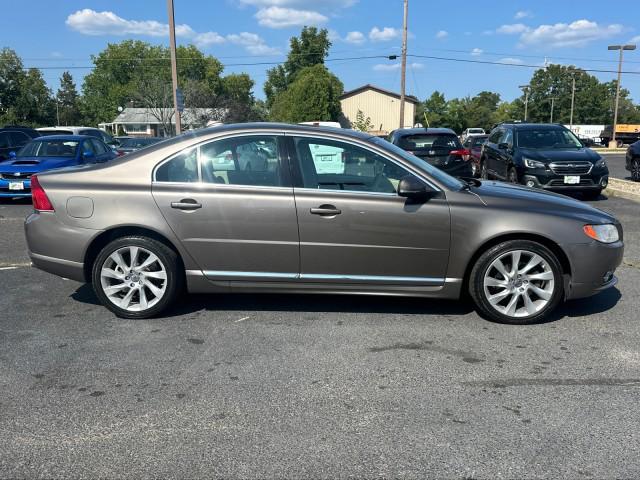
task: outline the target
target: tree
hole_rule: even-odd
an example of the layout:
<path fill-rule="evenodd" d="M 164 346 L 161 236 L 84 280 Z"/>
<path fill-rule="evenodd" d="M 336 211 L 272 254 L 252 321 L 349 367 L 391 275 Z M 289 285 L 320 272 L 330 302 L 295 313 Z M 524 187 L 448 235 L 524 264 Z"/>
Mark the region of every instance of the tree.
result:
<path fill-rule="evenodd" d="M 324 29 L 319 30 L 315 27 L 304 26 L 299 37 L 292 37 L 290 40 L 290 50 L 286 60 L 283 65 L 277 66 L 267 71 L 267 79 L 264 86 L 267 106 L 271 108 L 278 94 L 284 92 L 287 88 L 295 79 L 297 74 L 305 68 L 324 63 L 332 44 L 329 38 L 328 30 Z"/>
<path fill-rule="evenodd" d="M 373 129 L 373 125 L 370 117 L 366 117 L 363 111 L 358 109 L 356 115 L 356 120 L 352 124 L 352 129 L 360 131 L 367 132 Z"/>
<path fill-rule="evenodd" d="M 343 91 L 343 84 L 335 75 L 331 74 L 323 64 L 303 68 L 297 73 L 295 81 L 285 91 L 278 94 L 271 108 L 270 116 L 271 120 L 293 123 L 297 123 L 305 121 L 337 121 L 341 113 L 341 107 L 339 98 Z"/>
<path fill-rule="evenodd" d="M 466 122 L 466 126 L 463 128 L 474 127 L 480 127 L 486 130 L 490 130 L 495 122 L 495 115 L 500 99 L 500 95 L 496 93 L 487 91 L 483 91 L 474 97 L 468 100 L 465 118 Z"/>
<path fill-rule="evenodd" d="M 20 93 L 15 104 L 15 115 L 18 122 L 35 126 L 48 125 L 55 123 L 55 104 L 53 99 L 51 90 L 48 88 L 40 70 L 32 68 L 27 71 L 20 84 Z"/>
<path fill-rule="evenodd" d="M 173 102 L 173 93 L 172 84 L 161 77 L 156 77 L 148 76 L 138 80 L 133 98 L 134 103 L 146 109 L 149 114 L 155 118 L 158 122 L 164 135 L 174 135 L 174 118 L 175 112 Z"/>
<path fill-rule="evenodd" d="M 77 125 L 81 123 L 81 117 L 79 103 L 79 97 L 75 84 L 71 75 L 68 71 L 64 71 L 60 80 L 60 89 L 58 90 L 56 99 L 57 103 L 59 122 L 62 125 Z"/>
<path fill-rule="evenodd" d="M 15 123 L 16 117 L 15 107 L 17 100 L 21 94 L 21 87 L 24 81 L 25 76 L 22 62 L 16 52 L 8 48 L 3 48 L 0 52 L 0 117 L 3 123 Z"/>
<path fill-rule="evenodd" d="M 434 91 L 430 97 L 417 105 L 415 121 L 422 123 L 424 127 L 433 126 L 441 126 L 446 113 L 447 103 L 444 96 L 441 92 Z"/>

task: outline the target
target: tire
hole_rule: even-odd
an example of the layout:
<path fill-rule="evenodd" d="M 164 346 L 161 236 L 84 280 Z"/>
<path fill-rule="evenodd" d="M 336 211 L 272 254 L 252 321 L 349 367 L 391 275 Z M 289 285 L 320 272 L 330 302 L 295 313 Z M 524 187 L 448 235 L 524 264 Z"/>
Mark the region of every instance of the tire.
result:
<path fill-rule="evenodd" d="M 520 325 L 542 322 L 557 306 L 564 296 L 564 286 L 561 266 L 553 252 L 539 243 L 527 240 L 510 240 L 491 247 L 480 256 L 474 265 L 469 278 L 469 292 L 480 314 L 489 319 L 501 323 Z M 507 274 L 502 276 L 496 266 L 499 261 Z M 518 268 L 514 276 L 513 264 L 514 258 L 519 258 Z M 527 270 L 530 262 L 537 262 Z"/>
<path fill-rule="evenodd" d="M 472 178 L 477 178 L 479 177 L 479 173 L 478 168 L 475 162 L 471 161 L 471 174 Z"/>
<path fill-rule="evenodd" d="M 112 241 L 100 251 L 92 267 L 92 279 L 94 291 L 102 304 L 120 318 L 135 319 L 151 318 L 159 314 L 171 305 L 182 290 L 183 282 L 182 267 L 177 253 L 159 241 L 143 236 L 127 236 Z M 132 264 L 139 268 L 130 270 L 132 255 L 137 259 Z"/>
<path fill-rule="evenodd" d="M 507 181 L 508 183 L 517 184 L 519 183 L 516 169 L 514 167 L 510 167 L 507 173 Z"/>
<path fill-rule="evenodd" d="M 584 191 L 582 192 L 584 199 L 589 200 L 595 200 L 599 198 L 601 194 L 602 190 L 600 189 L 596 189 L 598 190 L 590 190 Z"/>
<path fill-rule="evenodd" d="M 630 170 L 631 174 L 631 177 L 633 181 L 640 182 L 640 159 L 638 158 L 634 158 L 631 162 L 631 166 Z"/>

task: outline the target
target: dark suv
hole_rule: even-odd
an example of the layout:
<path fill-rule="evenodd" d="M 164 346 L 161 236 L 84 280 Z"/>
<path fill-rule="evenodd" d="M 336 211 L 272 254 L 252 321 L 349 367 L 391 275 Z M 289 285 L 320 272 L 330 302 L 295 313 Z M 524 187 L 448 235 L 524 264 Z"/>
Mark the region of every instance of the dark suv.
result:
<path fill-rule="evenodd" d="M 40 136 L 40 133 L 31 128 L 19 126 L 5 126 L 4 128 L 0 128 L 0 160 L 4 160 L 9 158 L 9 153 L 13 151 L 16 152 L 32 139 Z"/>
<path fill-rule="evenodd" d="M 411 128 L 392 131 L 388 138 L 388 141 L 453 176 L 462 177 L 472 177 L 472 172 L 469 151 L 464 148 L 453 130 L 446 128 Z"/>
<path fill-rule="evenodd" d="M 569 130 L 562 125 L 549 124 L 505 123 L 497 126 L 491 133 L 482 150 L 480 170 L 482 178 L 495 178 L 513 183 L 520 183 L 528 186 L 564 192 L 579 191 L 589 198 L 597 198 L 608 183 L 609 172 L 605 160 L 597 153 L 585 147 L 581 141 Z"/>

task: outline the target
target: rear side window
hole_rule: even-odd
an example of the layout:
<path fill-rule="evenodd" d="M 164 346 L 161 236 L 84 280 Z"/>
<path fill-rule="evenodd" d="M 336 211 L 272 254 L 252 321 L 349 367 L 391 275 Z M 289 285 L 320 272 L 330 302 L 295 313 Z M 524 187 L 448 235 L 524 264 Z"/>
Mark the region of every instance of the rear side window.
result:
<path fill-rule="evenodd" d="M 30 141 L 30 138 L 25 134 L 21 132 L 17 131 L 12 131 L 8 133 L 10 137 L 11 146 L 17 147 L 21 147 L 23 146 Z"/>
<path fill-rule="evenodd" d="M 106 146 L 100 141 L 96 139 L 91 139 L 92 144 L 93 144 L 96 155 L 102 155 L 108 152 L 108 150 Z"/>
<path fill-rule="evenodd" d="M 461 148 L 461 144 L 457 136 L 450 134 L 417 134 L 415 135 L 409 135 L 401 137 L 399 141 L 399 146 L 404 149 L 412 151 L 441 149 L 449 150 Z"/>
<path fill-rule="evenodd" d="M 10 138 L 8 132 L 0 132 L 0 148 L 9 148 L 10 146 Z"/>
<path fill-rule="evenodd" d="M 197 154 L 198 148 L 194 147 L 181 152 L 163 164 L 156 170 L 156 182 L 187 183 L 192 183 L 200 181 L 199 180 Z"/>

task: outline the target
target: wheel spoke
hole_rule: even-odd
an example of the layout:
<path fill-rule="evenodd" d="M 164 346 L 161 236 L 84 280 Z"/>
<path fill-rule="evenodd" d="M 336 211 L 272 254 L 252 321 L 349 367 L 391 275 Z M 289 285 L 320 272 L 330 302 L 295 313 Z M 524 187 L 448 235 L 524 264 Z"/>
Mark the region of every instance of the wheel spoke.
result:
<path fill-rule="evenodd" d="M 527 277 L 529 281 L 537 280 L 541 280 L 546 281 L 555 279 L 552 271 L 544 271 L 544 272 L 528 275 Z"/>
<path fill-rule="evenodd" d="M 131 269 L 135 269 L 138 259 L 138 257 L 139 247 L 135 246 L 131 246 L 129 249 L 130 257 L 130 263 Z"/>
<path fill-rule="evenodd" d="M 139 298 L 140 296 L 139 304 L 141 309 L 143 310 L 148 308 L 148 302 L 146 294 L 146 290 L 143 286 L 139 291 Z"/>
<path fill-rule="evenodd" d="M 486 299 L 493 305 L 497 304 L 502 300 L 511 294 L 513 294 L 507 289 L 504 290 L 496 294 L 490 296 Z"/>
<path fill-rule="evenodd" d="M 123 280 L 124 278 L 124 274 L 119 273 L 112 269 L 108 268 L 102 268 L 100 276 L 118 280 Z"/>
<path fill-rule="evenodd" d="M 528 288 L 532 291 L 542 299 L 544 300 L 548 300 L 552 297 L 552 292 L 547 291 L 540 288 L 534 285 L 530 284 Z"/>
<path fill-rule="evenodd" d="M 129 270 L 129 268 L 119 252 L 118 251 L 111 253 L 110 257 L 116 264 L 124 272 Z"/>
<path fill-rule="evenodd" d="M 130 289 L 127 293 L 120 301 L 120 307 L 126 309 L 128 308 L 131 302 L 133 296 L 135 292 L 135 288 L 130 288 Z"/>
<path fill-rule="evenodd" d="M 532 315 L 532 314 L 536 313 L 536 308 L 529 295 L 528 291 L 524 291 L 522 295 L 524 302 L 525 309 L 528 315 Z"/>
<path fill-rule="evenodd" d="M 129 288 L 127 283 L 125 282 L 120 284 L 115 285 L 111 285 L 107 287 L 104 288 L 104 292 L 108 295 L 122 290 L 126 288 Z"/>
<path fill-rule="evenodd" d="M 509 275 L 501 259 L 497 259 L 493 264 L 493 265 L 504 278 L 506 280 L 509 276 Z"/>
<path fill-rule="evenodd" d="M 145 271 L 144 273 L 144 277 L 147 278 L 161 279 L 164 280 L 168 277 L 165 271 Z"/>
<path fill-rule="evenodd" d="M 160 288 L 159 288 L 150 281 L 146 280 L 142 283 L 153 293 L 154 296 L 158 298 L 162 296 L 164 292 L 164 290 Z"/>
<path fill-rule="evenodd" d="M 494 277 L 487 277 L 485 280 L 485 286 L 492 287 L 501 287 L 506 288 L 507 284 L 507 280 L 501 280 Z"/>
<path fill-rule="evenodd" d="M 518 272 L 518 266 L 520 261 L 521 255 L 521 251 L 519 250 L 515 250 L 517 251 L 513 251 L 511 255 L 512 259 L 512 265 L 510 274 L 511 276 L 515 276 Z"/>
<path fill-rule="evenodd" d="M 519 293 L 515 293 L 505 308 L 505 313 L 510 316 L 514 316 L 516 312 L 516 308 L 518 300 L 518 299 L 520 295 Z"/>
<path fill-rule="evenodd" d="M 157 256 L 152 253 L 149 252 L 149 256 L 147 258 L 142 264 L 137 267 L 138 271 L 148 267 L 154 263 L 155 262 L 159 260 Z"/>
<path fill-rule="evenodd" d="M 521 269 L 520 269 L 518 273 L 523 274 L 525 274 L 532 269 L 538 265 L 543 261 L 542 257 L 536 254 L 533 254 L 527 265 Z"/>

